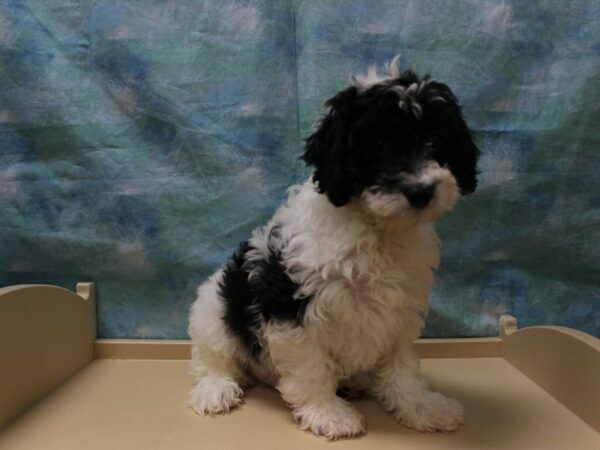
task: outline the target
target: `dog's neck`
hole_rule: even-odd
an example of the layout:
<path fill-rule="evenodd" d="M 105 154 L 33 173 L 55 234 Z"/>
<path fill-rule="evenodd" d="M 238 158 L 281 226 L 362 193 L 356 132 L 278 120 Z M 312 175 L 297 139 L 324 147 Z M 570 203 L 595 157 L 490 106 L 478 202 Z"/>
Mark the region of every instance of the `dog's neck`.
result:
<path fill-rule="evenodd" d="M 372 212 L 368 211 L 363 202 L 357 198 L 353 198 L 348 204 L 342 207 L 350 209 L 374 232 L 383 238 L 387 238 L 391 235 L 398 235 L 407 233 L 414 228 L 422 225 L 429 226 L 430 224 L 426 222 L 420 221 L 414 216 L 374 216 Z"/>
<path fill-rule="evenodd" d="M 417 222 L 412 218 L 375 218 L 362 207 L 359 200 L 353 200 L 341 207 L 334 207 L 325 195 L 317 192 L 311 181 L 292 188 L 288 200 L 278 211 L 263 233 L 269 234 L 271 227 L 280 226 L 280 239 L 285 248 L 284 253 L 300 265 L 318 267 L 343 260 L 352 255 L 369 253 L 378 248 L 388 254 L 387 250 L 402 252 L 405 248 L 410 254 L 412 259 L 422 260 L 426 266 L 433 268 L 437 266 L 438 260 L 437 238 L 431 222 Z M 380 253 L 373 253 L 374 258 Z"/>

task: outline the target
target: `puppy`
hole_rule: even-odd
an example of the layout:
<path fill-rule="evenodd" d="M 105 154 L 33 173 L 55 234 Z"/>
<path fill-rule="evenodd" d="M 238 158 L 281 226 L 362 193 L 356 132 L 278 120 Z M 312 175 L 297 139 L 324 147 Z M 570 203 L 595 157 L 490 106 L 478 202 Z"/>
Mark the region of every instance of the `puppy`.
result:
<path fill-rule="evenodd" d="M 463 409 L 458 402 L 431 390 L 419 371 L 419 361 L 411 343 L 419 337 L 428 309 L 428 296 L 439 261 L 439 242 L 432 223 L 452 208 L 460 195 L 472 193 L 476 187 L 476 165 L 480 153 L 462 116 L 457 100 L 448 86 L 427 77 L 420 78 L 411 71 L 400 72 L 395 58 L 381 75 L 372 67 L 367 75 L 354 77 L 351 85 L 325 103 L 325 113 L 307 141 L 303 159 L 314 170 L 309 182 L 289 188 L 289 196 L 267 225 L 256 230 L 215 274 L 199 287 L 197 299 L 191 308 L 189 333 L 193 342 L 191 368 L 196 379 L 189 405 L 200 415 L 225 413 L 242 401 L 243 387 L 258 379 L 277 388 L 302 429 L 333 439 L 356 436 L 366 432 L 363 418 L 349 402 L 335 395 L 339 384 L 359 373 L 367 373 L 372 381 L 370 391 L 402 424 L 420 431 L 455 430 L 463 421 Z"/>

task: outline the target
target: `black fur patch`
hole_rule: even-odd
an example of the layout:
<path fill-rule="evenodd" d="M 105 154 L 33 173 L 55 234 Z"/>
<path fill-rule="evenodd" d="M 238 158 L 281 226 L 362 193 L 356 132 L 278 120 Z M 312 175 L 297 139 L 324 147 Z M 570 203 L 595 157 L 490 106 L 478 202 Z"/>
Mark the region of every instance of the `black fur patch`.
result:
<path fill-rule="evenodd" d="M 316 131 L 307 138 L 303 160 L 314 169 L 313 180 L 317 185 L 318 191 L 327 195 L 332 204 L 339 207 L 345 205 L 352 196 L 358 196 L 363 190 L 380 187 L 379 180 L 389 174 L 414 173 L 424 161 L 431 160 L 449 168 L 456 179 L 462 194 L 469 194 L 475 190 L 477 183 L 477 163 L 480 153 L 464 120 L 458 101 L 448 86 L 425 77 L 421 79 L 411 71 L 405 71 L 397 78 L 376 84 L 365 90 L 352 86 L 343 90 L 325 103 L 327 112 L 318 123 Z M 422 86 L 409 97 L 397 93 L 406 91 L 413 84 Z M 414 107 L 400 107 L 400 101 Z"/>
<path fill-rule="evenodd" d="M 303 322 L 304 314 L 310 298 L 293 299 L 298 287 L 287 274 L 283 265 L 280 252 L 270 247 L 269 260 L 248 261 L 245 256 L 252 248 L 248 241 L 244 241 L 228 261 L 219 288 L 219 292 L 225 303 L 225 314 L 223 318 L 231 333 L 241 341 L 246 349 L 252 356 L 257 357 L 261 354 L 262 348 L 257 332 L 262 322 L 277 321 L 289 321 L 301 326 Z M 249 272 L 253 272 L 253 278 L 249 279 Z"/>
<path fill-rule="evenodd" d="M 261 348 L 255 332 L 260 323 L 260 314 L 252 310 L 253 300 L 253 295 L 249 288 L 248 279 L 248 273 L 243 269 L 244 257 L 247 252 L 251 248 L 248 242 L 243 242 L 238 249 L 227 262 L 222 279 L 219 285 L 219 292 L 225 303 L 225 314 L 223 318 L 231 333 L 239 338 L 251 354 L 256 355 L 260 354 Z"/>

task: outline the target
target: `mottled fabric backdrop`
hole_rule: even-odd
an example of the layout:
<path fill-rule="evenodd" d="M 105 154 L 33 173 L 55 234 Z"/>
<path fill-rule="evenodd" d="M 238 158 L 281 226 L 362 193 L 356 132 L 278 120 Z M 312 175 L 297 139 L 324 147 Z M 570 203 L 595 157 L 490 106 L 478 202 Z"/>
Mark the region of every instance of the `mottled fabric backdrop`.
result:
<path fill-rule="evenodd" d="M 196 288 L 255 227 L 265 222 L 285 196 L 285 188 L 309 175 L 297 158 L 323 101 L 345 85 L 351 73 L 365 71 L 369 64 L 382 64 L 400 52 L 402 65 L 450 84 L 459 97 L 483 151 L 480 188 L 438 224 L 444 247 L 426 333 L 430 336 L 475 336 L 496 334 L 499 314 L 514 314 L 522 325 L 551 324 L 571 326 L 600 336 L 600 2 L 596 0 L 526 1 L 394 1 L 72 0 L 1 0 L 0 11 L 0 284 L 49 283 L 71 288 L 80 280 L 97 282 L 100 338 L 186 338 L 186 316 Z"/>

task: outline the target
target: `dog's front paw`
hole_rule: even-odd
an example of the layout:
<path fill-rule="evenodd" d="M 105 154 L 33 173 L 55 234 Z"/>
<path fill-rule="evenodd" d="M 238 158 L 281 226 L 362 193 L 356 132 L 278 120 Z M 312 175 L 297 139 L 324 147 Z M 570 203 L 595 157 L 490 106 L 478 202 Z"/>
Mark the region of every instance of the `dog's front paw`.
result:
<path fill-rule="evenodd" d="M 349 438 L 364 434 L 366 431 L 363 418 L 358 411 L 345 401 L 339 398 L 336 398 L 324 404 L 310 404 L 299 407 L 294 410 L 294 417 L 299 423 L 300 429 L 312 431 L 316 435 L 322 436 L 332 440 L 344 438 Z"/>
<path fill-rule="evenodd" d="M 242 401 L 243 392 L 235 380 L 229 377 L 207 376 L 200 379 L 190 393 L 190 399 L 189 404 L 199 415 L 212 415 L 226 413 Z"/>
<path fill-rule="evenodd" d="M 402 404 L 395 412 L 395 417 L 405 425 L 419 431 L 452 431 L 457 429 L 460 425 L 464 423 L 464 409 L 460 403 L 439 393 L 432 392 L 428 392 L 419 399 L 411 399 Z"/>

